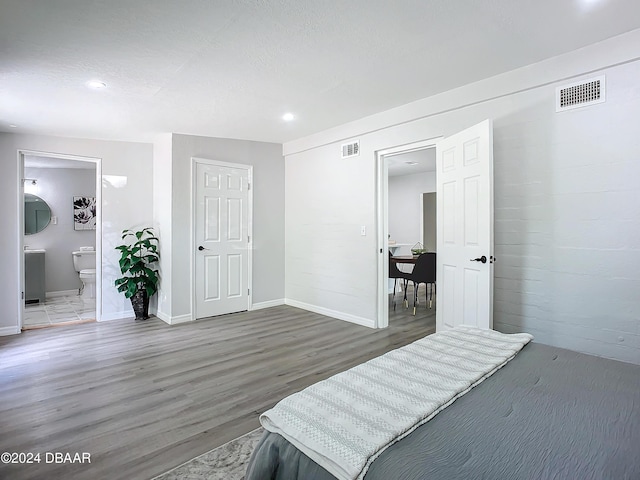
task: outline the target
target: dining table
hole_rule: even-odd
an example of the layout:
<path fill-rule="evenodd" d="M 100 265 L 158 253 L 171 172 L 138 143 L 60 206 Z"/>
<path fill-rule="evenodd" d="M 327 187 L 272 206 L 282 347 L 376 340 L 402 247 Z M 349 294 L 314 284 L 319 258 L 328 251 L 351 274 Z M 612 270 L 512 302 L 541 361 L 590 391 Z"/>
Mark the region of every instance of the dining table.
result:
<path fill-rule="evenodd" d="M 395 263 L 406 264 L 415 264 L 419 255 L 405 255 L 401 256 L 391 256 L 391 260 L 395 262 Z"/>

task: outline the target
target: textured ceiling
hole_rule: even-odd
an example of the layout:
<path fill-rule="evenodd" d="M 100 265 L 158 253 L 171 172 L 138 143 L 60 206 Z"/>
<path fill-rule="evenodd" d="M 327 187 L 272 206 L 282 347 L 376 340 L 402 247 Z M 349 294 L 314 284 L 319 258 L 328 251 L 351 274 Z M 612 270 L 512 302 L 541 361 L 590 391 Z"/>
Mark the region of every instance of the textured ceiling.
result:
<path fill-rule="evenodd" d="M 276 142 L 293 140 L 353 120 L 585 46 L 640 27 L 640 2 L 636 0 L 428 0 L 228 0 L 0 0 L 0 130 L 93 138 L 150 141 L 155 134 L 169 132 Z M 107 83 L 108 88 L 97 91 L 88 89 L 84 83 L 95 78 Z M 294 112 L 296 120 L 287 124 L 281 118 L 285 112 Z"/>
<path fill-rule="evenodd" d="M 435 148 L 429 148 L 385 157 L 388 168 L 388 176 L 399 176 L 410 175 L 418 173 L 435 172 L 436 168 L 436 159 Z"/>

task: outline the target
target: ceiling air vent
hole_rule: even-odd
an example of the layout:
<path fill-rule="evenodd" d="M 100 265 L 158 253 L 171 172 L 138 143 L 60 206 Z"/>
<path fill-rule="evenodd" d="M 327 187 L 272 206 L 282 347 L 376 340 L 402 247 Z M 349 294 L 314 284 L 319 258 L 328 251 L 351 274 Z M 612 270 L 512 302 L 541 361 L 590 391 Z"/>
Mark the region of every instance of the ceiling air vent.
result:
<path fill-rule="evenodd" d="M 356 156 L 358 156 L 360 151 L 359 142 L 359 141 L 360 140 L 345 144 L 344 143 L 341 147 L 342 153 L 342 158 L 346 158 Z"/>
<path fill-rule="evenodd" d="M 558 112 L 604 102 L 605 100 L 605 76 L 585 80 L 556 88 L 556 112 Z"/>

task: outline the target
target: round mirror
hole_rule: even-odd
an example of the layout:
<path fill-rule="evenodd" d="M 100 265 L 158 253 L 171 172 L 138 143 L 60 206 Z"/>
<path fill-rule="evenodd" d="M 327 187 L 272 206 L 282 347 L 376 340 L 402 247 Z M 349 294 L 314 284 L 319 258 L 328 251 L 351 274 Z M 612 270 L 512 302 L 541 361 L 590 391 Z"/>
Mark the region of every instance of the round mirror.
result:
<path fill-rule="evenodd" d="M 25 234 L 28 235 L 38 233 L 48 226 L 51 220 L 51 210 L 47 203 L 44 200 L 37 196 L 32 194 L 24 194 L 24 217 Z"/>

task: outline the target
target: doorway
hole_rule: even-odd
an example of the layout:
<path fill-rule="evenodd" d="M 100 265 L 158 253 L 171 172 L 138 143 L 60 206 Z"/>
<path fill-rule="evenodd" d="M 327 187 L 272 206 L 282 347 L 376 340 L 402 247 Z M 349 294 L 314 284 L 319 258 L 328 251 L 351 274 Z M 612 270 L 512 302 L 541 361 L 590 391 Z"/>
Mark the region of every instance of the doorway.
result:
<path fill-rule="evenodd" d="M 24 150 L 18 150 L 18 156 L 20 181 L 19 196 L 19 229 L 18 276 L 23 299 L 19 311 L 18 326 L 21 330 L 99 321 L 101 314 L 101 233 L 101 160 L 97 158 Z M 75 265 L 81 266 L 84 272 L 76 271 Z M 73 263 L 76 256 L 82 261 Z"/>
<path fill-rule="evenodd" d="M 439 138 L 435 138 L 377 152 L 378 202 L 379 272 L 379 292 L 393 292 L 394 282 L 389 280 L 389 271 L 388 252 L 401 256 L 411 255 L 411 249 L 419 243 L 424 246 L 425 217 L 423 210 L 423 193 L 435 192 L 435 144 Z M 395 311 L 387 295 L 379 295 L 377 328 L 386 328 L 393 315 L 412 315 L 413 308 L 406 310 L 403 304 L 403 293 L 396 291 L 394 295 Z M 411 284 L 407 296 L 411 305 L 413 296 Z M 412 268 L 400 266 L 400 270 Z M 393 211 L 400 212 L 391 217 Z M 425 302 L 421 301 L 423 308 Z"/>
<path fill-rule="evenodd" d="M 440 295 L 440 306 L 436 314 L 436 330 L 444 330 L 463 325 L 487 329 L 492 329 L 494 243 L 493 238 L 493 129 L 491 118 L 455 133 L 442 140 L 436 139 L 377 152 L 378 194 L 378 312 L 376 328 L 388 327 L 387 279 L 389 275 L 388 244 L 389 227 L 388 218 L 388 163 L 384 158 L 407 151 L 436 146 L 437 240 L 437 263 L 436 281 Z"/>

